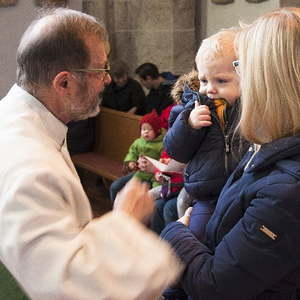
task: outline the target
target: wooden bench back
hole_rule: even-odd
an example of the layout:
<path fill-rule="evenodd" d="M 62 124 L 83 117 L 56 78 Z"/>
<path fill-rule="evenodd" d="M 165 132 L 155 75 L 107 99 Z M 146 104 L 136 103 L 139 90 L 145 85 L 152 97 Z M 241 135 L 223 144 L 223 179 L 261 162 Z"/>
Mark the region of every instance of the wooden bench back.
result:
<path fill-rule="evenodd" d="M 117 161 L 122 162 L 127 154 L 129 147 L 135 139 L 140 136 L 140 122 L 141 116 L 139 116 L 102 107 L 100 113 L 97 117 L 96 126 L 96 140 L 95 147 L 94 151 L 100 154 Z"/>

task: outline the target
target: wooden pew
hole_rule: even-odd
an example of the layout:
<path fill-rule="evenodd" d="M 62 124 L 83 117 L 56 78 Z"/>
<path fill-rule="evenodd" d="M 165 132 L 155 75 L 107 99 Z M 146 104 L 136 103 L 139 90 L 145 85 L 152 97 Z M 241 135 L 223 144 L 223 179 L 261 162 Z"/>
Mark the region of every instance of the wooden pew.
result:
<path fill-rule="evenodd" d="M 122 170 L 123 160 L 128 151 L 129 147 L 135 139 L 140 136 L 140 123 L 141 116 L 126 113 L 102 107 L 100 113 L 97 117 L 96 124 L 96 140 L 93 152 L 78 154 L 71 157 L 75 166 L 82 168 L 101 176 L 106 186 L 109 185 L 108 181 L 112 181 L 123 175 L 122 174 Z"/>

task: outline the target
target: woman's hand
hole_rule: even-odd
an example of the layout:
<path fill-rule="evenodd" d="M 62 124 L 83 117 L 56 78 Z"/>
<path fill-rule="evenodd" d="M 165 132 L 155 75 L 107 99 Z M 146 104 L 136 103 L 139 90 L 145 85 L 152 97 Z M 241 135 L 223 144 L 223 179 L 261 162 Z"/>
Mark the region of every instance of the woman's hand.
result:
<path fill-rule="evenodd" d="M 181 222 L 183 224 L 188 227 L 189 226 L 191 213 L 193 208 L 191 207 L 189 207 L 185 212 L 185 213 L 181 218 L 177 220 L 177 222 Z"/>

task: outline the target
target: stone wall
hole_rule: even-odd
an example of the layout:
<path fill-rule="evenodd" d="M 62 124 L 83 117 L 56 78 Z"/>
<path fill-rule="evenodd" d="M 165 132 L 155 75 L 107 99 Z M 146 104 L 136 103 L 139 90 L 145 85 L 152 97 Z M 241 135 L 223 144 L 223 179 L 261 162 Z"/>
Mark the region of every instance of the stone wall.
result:
<path fill-rule="evenodd" d="M 180 74 L 189 71 L 193 66 L 195 53 L 201 39 L 215 32 L 221 28 L 236 25 L 238 20 L 251 21 L 263 13 L 279 7 L 291 5 L 300 6 L 299 0 L 270 0 L 257 4 L 251 4 L 244 0 L 235 0 L 232 4 L 224 5 L 218 5 L 212 4 L 211 0 L 98 0 L 69 0 L 69 6 L 74 9 L 83 10 L 97 17 L 104 22 L 110 34 L 112 48 L 111 59 L 119 58 L 128 62 L 132 72 L 139 65 L 147 61 L 153 62 L 159 66 L 161 71 L 167 70 Z M 0 9 L 0 28 L 2 28 L 0 40 L 0 99 L 4 96 L 15 80 L 15 56 L 17 45 L 22 33 L 34 17 L 34 0 L 29 0 L 17 1 L 17 5 Z"/>
<path fill-rule="evenodd" d="M 153 62 L 159 67 L 160 71 L 171 71 L 175 73 L 180 74 L 191 70 L 193 66 L 196 48 L 195 27 L 195 0 L 104 0 L 96 0 L 92 1 L 83 1 L 83 10 L 88 13 L 94 15 L 104 22 L 110 35 L 111 49 L 111 61 L 117 58 L 124 60 L 129 64 L 131 71 L 134 71 L 137 66 L 145 62 Z"/>

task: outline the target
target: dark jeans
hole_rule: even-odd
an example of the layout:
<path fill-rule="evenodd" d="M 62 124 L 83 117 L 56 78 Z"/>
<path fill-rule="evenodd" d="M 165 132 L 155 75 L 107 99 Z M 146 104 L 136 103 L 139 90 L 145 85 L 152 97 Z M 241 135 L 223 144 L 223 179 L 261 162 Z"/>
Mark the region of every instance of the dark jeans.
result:
<path fill-rule="evenodd" d="M 118 192 L 124 187 L 129 180 L 133 177 L 134 173 L 130 173 L 130 174 L 123 176 L 117 179 L 111 184 L 109 192 L 110 196 L 110 200 L 111 200 L 113 204 Z"/>
<path fill-rule="evenodd" d="M 205 236 L 205 234 L 206 226 L 214 210 L 215 206 L 208 201 L 198 201 L 193 205 L 193 209 L 191 215 L 189 227 L 198 240 L 203 241 Z"/>
<path fill-rule="evenodd" d="M 194 203 L 192 213 L 191 215 L 189 227 L 193 233 L 200 241 L 204 241 L 206 226 L 214 210 L 215 206 L 211 204 L 207 201 L 198 201 Z M 184 292 L 181 288 L 179 283 L 177 285 L 169 288 L 165 290 L 163 294 L 166 300 L 175 300 L 188 299 L 187 295 Z"/>
<path fill-rule="evenodd" d="M 153 216 L 152 216 L 150 228 L 159 235 L 165 226 L 171 222 L 175 221 L 178 219 L 177 208 L 177 197 L 167 200 L 163 200 L 165 199 L 160 198 L 155 201 L 155 206 Z"/>

